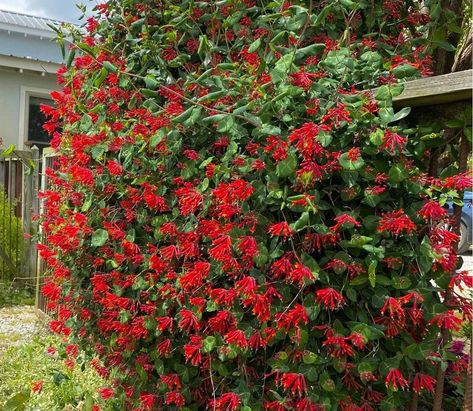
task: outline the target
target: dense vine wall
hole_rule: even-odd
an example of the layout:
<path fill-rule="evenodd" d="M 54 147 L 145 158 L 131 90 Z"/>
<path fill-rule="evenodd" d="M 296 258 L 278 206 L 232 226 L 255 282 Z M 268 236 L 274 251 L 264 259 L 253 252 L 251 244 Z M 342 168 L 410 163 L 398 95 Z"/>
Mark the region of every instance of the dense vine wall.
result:
<path fill-rule="evenodd" d="M 471 281 L 465 273 L 452 275 L 458 261 L 455 251 L 457 236 L 446 228 L 445 202 L 449 196 L 459 203 L 462 190 L 471 184 L 466 174 L 429 178 L 422 167 L 430 142 L 418 129 L 402 127 L 410 109 L 393 110 L 392 97 L 402 92 L 402 81 L 430 74 L 429 42 L 424 34 L 435 25 L 436 1 L 421 11 L 417 2 L 346 0 L 317 2 L 241 1 L 196 2 L 114 0 L 97 6 L 97 15 L 86 22 L 87 34 L 71 29 L 73 45 L 67 65 L 58 74 L 64 90 L 53 94 L 57 108 L 42 107 L 52 118 L 46 126 L 53 134 L 53 145 L 60 153 L 58 172 L 47 171 L 56 188 L 43 194 L 46 210 L 41 220 L 50 246 L 40 246 L 41 255 L 48 260 L 54 276 L 43 290 L 59 313 L 50 328 L 68 337 L 68 364 L 78 361 L 76 343 L 98 357 L 92 362 L 112 383 L 100 392 L 105 409 L 318 410 L 379 410 L 406 409 L 412 400 L 428 410 L 438 365 L 448 369 L 448 379 L 460 381 L 467 359 L 449 335 L 471 319 L 469 303 L 452 289 Z M 447 331 L 448 341 L 439 340 L 440 332 Z"/>

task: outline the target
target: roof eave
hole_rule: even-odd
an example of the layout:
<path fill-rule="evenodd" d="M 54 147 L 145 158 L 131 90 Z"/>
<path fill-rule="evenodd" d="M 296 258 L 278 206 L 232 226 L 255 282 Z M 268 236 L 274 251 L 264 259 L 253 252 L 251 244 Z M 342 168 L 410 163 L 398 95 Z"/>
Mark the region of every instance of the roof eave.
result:
<path fill-rule="evenodd" d="M 29 35 L 29 36 L 33 36 L 50 40 L 56 38 L 56 33 L 52 30 L 41 30 L 33 28 L 30 28 L 13 24 L 4 23 L 0 22 L 0 30 L 24 35 L 25 37 Z"/>
<path fill-rule="evenodd" d="M 48 74 L 55 75 L 61 64 L 54 62 L 37 60 L 12 56 L 0 55 L 0 67 L 12 68 L 17 69 L 27 70 L 36 72 Z"/>

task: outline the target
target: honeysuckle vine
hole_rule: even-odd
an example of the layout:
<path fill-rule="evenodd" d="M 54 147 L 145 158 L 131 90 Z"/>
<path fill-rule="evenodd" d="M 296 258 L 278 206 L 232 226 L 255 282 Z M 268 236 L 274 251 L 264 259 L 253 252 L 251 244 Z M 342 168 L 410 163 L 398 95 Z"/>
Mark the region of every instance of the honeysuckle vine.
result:
<path fill-rule="evenodd" d="M 51 119 L 46 124 L 59 155 L 55 170 L 46 170 L 52 188 L 42 194 L 45 211 L 41 221 L 47 241 L 39 248 L 53 275 L 43 290 L 57 314 L 50 329 L 67 337 L 66 362 L 72 367 L 79 362 L 77 346 L 93 356 L 92 365 L 111 382 L 89 404 L 91 409 L 132 410 L 382 410 L 405 409 L 415 396 L 419 409 L 429 409 L 438 363 L 447 370 L 447 379 L 460 383 L 469 360 L 452 337 L 471 321 L 471 304 L 457 289 L 472 285 L 467 272 L 453 274 L 459 261 L 455 249 L 458 236 L 448 229 L 449 217 L 443 206 L 450 197 L 458 204 L 463 190 L 472 184 L 468 175 L 450 173 L 437 178 L 426 176 L 423 164 L 429 148 L 420 130 L 405 125 L 411 109 L 393 110 L 392 97 L 401 94 L 404 81 L 431 74 L 427 32 L 437 24 L 428 15 L 438 2 L 382 2 L 339 0 L 320 2 L 241 1 L 195 2 L 113 0 L 99 5 L 82 32 L 71 28 L 69 58 L 57 75 L 63 90 L 52 94 L 57 107 L 42 107 Z M 447 331 L 449 341 L 440 341 L 439 336 Z"/>

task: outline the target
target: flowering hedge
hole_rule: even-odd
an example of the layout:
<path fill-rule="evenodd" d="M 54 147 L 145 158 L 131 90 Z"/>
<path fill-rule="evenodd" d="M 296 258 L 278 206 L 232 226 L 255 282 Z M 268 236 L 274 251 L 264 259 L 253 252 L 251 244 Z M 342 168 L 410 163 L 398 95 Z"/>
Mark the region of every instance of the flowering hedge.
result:
<path fill-rule="evenodd" d="M 466 174 L 429 178 L 421 167 L 431 143 L 419 130 L 401 125 L 410 109 L 393 110 L 392 98 L 402 93 L 402 81 L 431 74 L 424 32 L 435 25 L 438 2 L 430 1 L 431 17 L 417 8 L 417 2 L 351 0 L 296 2 L 281 1 L 158 2 L 123 0 L 98 5 L 85 33 L 72 30 L 73 46 L 66 66 L 58 74 L 64 91 L 53 93 L 57 108 L 42 107 L 51 117 L 46 126 L 53 135 L 52 145 L 59 151 L 58 171 L 46 171 L 54 188 L 43 194 L 46 212 L 41 219 L 49 245 L 39 246 L 54 275 L 43 290 L 58 313 L 50 328 L 69 337 L 69 366 L 74 365 L 77 344 L 98 356 L 93 365 L 113 383 L 99 391 L 104 401 L 117 409 L 254 410 L 402 410 L 411 400 L 428 399 L 435 387 L 437 366 L 448 367 L 447 377 L 459 381 L 468 361 L 449 339 L 439 339 L 440 331 L 458 331 L 471 317 L 468 301 L 452 291 L 470 281 L 465 273 L 451 276 L 458 262 L 454 247 L 459 237 L 445 228 L 447 196 L 459 202 L 461 191 L 471 183 Z"/>

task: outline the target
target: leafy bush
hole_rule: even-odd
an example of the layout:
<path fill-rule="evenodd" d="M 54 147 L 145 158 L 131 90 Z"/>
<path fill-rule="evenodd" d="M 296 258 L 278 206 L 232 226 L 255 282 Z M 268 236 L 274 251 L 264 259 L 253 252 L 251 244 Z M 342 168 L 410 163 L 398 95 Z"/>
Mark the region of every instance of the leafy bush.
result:
<path fill-rule="evenodd" d="M 35 298 L 33 290 L 28 288 L 22 287 L 7 286 L 0 285 L 0 308 L 8 306 L 17 305 L 35 305 Z"/>
<path fill-rule="evenodd" d="M 460 202 L 460 191 L 472 183 L 467 175 L 428 179 L 421 165 L 429 147 L 416 128 L 405 129 L 402 122 L 411 110 L 394 110 L 391 99 L 402 92 L 401 81 L 429 74 L 429 41 L 422 34 L 434 26 L 439 3 L 431 0 L 432 21 L 411 2 L 332 1 L 291 3 L 286 1 L 155 2 L 124 0 L 97 5 L 98 16 L 87 21 L 88 34 L 71 29 L 72 51 L 58 78 L 65 90 L 53 93 L 58 108 L 42 107 L 52 117 L 46 127 L 54 134 L 52 145 L 60 151 L 59 170 L 49 172 L 57 189 L 46 193 L 43 225 L 50 245 L 39 248 L 54 270 L 54 278 L 43 288 L 58 313 L 50 328 L 100 356 L 114 383 L 101 397 L 117 403 L 117 409 L 252 410 L 388 410 L 404 408 L 411 400 L 423 408 L 435 386 L 437 373 L 448 368 L 448 378 L 461 382 L 467 358 L 454 350 L 449 333 L 471 318 L 469 303 L 451 290 L 469 279 L 466 274 L 451 275 L 459 261 L 455 253 L 456 235 L 442 228 L 446 215 L 442 206 L 449 196 Z"/>
<path fill-rule="evenodd" d="M 54 347 L 60 345 L 60 340 L 56 337 L 44 336 L 46 337 L 37 337 L 31 342 L 23 346 L 10 348 L 4 352 L 0 352 L 0 408 L 5 411 L 54 410 L 91 410 L 98 396 L 97 390 L 105 386 L 107 382 L 100 377 L 92 366 L 72 367 L 70 361 L 65 363 L 66 351 L 56 351 Z M 76 359 L 84 355 L 69 346 L 68 353 L 74 352 Z M 113 408 L 102 408 L 106 410 L 113 411 Z"/>
<path fill-rule="evenodd" d="M 8 256 L 15 267 L 21 267 L 21 263 L 23 262 L 23 250 L 24 246 L 23 231 L 23 226 L 21 218 L 16 217 L 15 212 L 14 204 L 11 203 L 6 194 L 3 187 L 0 186 L 0 246 Z M 13 280 L 15 276 L 18 276 L 18 272 L 14 270 L 0 257 L 0 287 L 9 286 Z"/>

